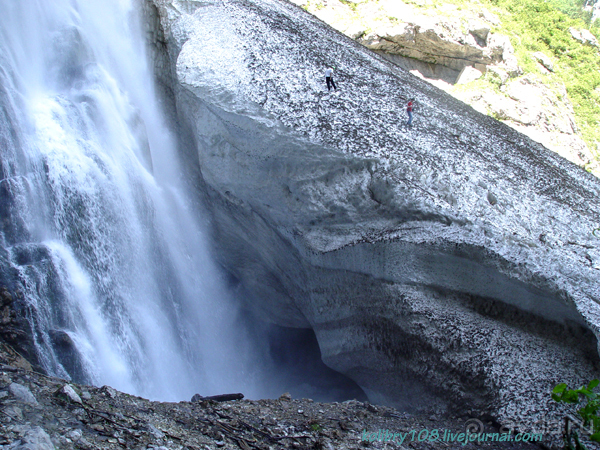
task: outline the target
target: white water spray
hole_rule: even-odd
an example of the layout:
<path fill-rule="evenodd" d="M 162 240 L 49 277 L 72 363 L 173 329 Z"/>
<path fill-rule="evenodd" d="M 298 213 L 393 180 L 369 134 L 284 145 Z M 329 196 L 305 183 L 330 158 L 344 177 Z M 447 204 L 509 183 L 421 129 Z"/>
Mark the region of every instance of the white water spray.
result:
<path fill-rule="evenodd" d="M 262 395 L 253 388 L 250 357 L 242 332 L 235 332 L 235 309 L 209 256 L 206 240 L 182 183 L 174 142 L 158 108 L 141 32 L 132 0 L 0 0 L 0 115 L 2 211 L 7 219 L 0 231 L 0 239 L 26 299 L 29 320 L 41 364 L 51 374 L 69 376 L 52 340 L 52 332 L 68 336 L 76 347 L 83 376 L 94 384 L 107 384 L 128 392 L 164 400 L 188 399 L 193 393 L 209 394 L 243 390 L 251 396 Z"/>

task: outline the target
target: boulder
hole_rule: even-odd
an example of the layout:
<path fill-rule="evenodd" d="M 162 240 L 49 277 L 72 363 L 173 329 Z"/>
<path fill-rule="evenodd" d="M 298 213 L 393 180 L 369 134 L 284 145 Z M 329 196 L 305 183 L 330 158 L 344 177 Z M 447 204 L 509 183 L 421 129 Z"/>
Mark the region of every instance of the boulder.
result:
<path fill-rule="evenodd" d="M 83 405 L 82 399 L 77 393 L 71 385 L 65 383 L 59 390 L 55 392 L 55 396 L 62 398 L 70 402 L 79 404 Z"/>
<path fill-rule="evenodd" d="M 576 29 L 570 26 L 569 31 L 572 37 L 583 44 L 587 44 L 591 45 L 595 47 L 599 47 L 600 45 L 598 41 L 594 35 L 588 30 L 584 29 Z"/>
<path fill-rule="evenodd" d="M 532 54 L 532 57 L 538 62 L 546 69 L 551 72 L 553 72 L 554 68 L 552 60 L 542 52 L 536 52 Z"/>
<path fill-rule="evenodd" d="M 56 450 L 48 434 L 44 429 L 38 426 L 28 426 L 27 424 L 25 431 L 24 429 L 23 438 L 19 441 L 17 441 L 6 447 L 10 450 Z"/>
<path fill-rule="evenodd" d="M 477 40 L 478 45 L 483 46 L 487 46 L 487 39 L 491 30 L 489 25 L 485 24 L 480 21 L 471 21 L 468 26 L 468 32 L 474 36 Z"/>
<path fill-rule="evenodd" d="M 21 384 L 15 383 L 11 383 L 8 388 L 10 393 L 20 402 L 27 403 L 33 405 L 39 405 L 36 399 L 29 389 L 25 386 Z"/>

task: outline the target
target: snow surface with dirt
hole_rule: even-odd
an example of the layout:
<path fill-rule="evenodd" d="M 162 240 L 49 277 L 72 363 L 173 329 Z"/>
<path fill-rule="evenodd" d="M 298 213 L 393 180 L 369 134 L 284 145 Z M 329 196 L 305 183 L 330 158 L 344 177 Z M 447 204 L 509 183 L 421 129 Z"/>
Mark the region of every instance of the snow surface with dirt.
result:
<path fill-rule="evenodd" d="M 600 240 L 592 233 L 598 226 L 600 180 L 506 126 L 484 115 L 368 51 L 290 3 L 278 0 L 229 0 L 197 1 L 155 0 L 172 72 L 159 74 L 165 84 L 171 82 L 183 141 L 195 156 L 205 183 L 203 194 L 212 214 L 219 258 L 252 296 L 248 303 L 267 320 L 286 326 L 314 328 L 325 363 L 357 381 L 372 400 L 410 409 L 456 405 L 487 411 L 501 421 L 527 425 L 553 414 L 549 392 L 558 381 L 576 384 L 589 380 L 598 369 L 596 337 L 600 329 Z M 413 126 L 407 128 L 405 108 L 410 97 L 417 101 Z M 323 73 L 332 66 L 338 91 L 327 92 Z"/>

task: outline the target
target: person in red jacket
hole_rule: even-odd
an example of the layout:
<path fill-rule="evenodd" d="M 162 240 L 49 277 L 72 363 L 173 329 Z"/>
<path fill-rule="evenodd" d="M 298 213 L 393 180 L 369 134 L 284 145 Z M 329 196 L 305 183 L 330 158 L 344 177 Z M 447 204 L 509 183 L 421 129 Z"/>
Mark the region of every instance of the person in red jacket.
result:
<path fill-rule="evenodd" d="M 410 99 L 408 103 L 406 111 L 407 111 L 408 117 L 407 125 L 410 126 L 412 126 L 413 113 L 413 105 L 414 99 Z"/>

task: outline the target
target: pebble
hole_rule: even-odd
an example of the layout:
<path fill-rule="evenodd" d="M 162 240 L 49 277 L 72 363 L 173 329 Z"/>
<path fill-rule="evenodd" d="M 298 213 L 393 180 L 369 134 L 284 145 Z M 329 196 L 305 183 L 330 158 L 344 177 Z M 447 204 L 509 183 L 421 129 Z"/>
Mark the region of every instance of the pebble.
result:
<path fill-rule="evenodd" d="M 82 436 L 82 432 L 79 430 L 72 430 L 67 433 L 67 435 L 68 437 L 74 441 L 75 441 L 79 440 Z"/>

